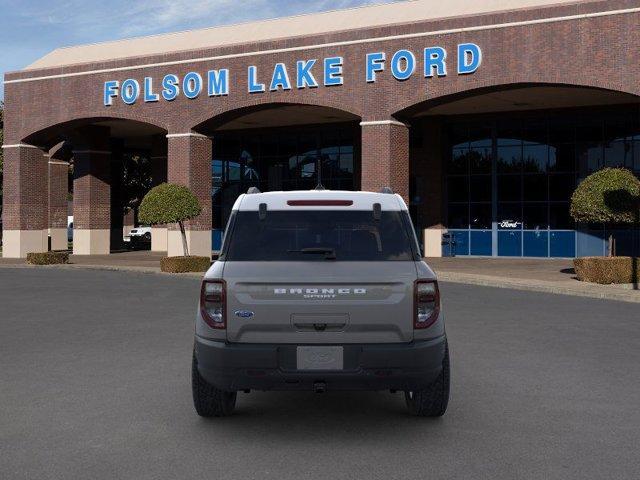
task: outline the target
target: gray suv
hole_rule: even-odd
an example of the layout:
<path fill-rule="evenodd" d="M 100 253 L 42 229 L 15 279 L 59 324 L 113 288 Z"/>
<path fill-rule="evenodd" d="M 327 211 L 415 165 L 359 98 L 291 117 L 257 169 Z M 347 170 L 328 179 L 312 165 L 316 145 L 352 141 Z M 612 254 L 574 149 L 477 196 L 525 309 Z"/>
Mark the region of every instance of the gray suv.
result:
<path fill-rule="evenodd" d="M 447 408 L 450 380 L 448 348 L 437 280 L 433 272 L 422 259 L 407 207 L 402 198 L 386 189 L 381 193 L 320 190 L 260 193 L 253 190 L 237 199 L 228 223 L 220 256 L 204 277 L 196 320 L 192 375 L 193 400 L 197 413 L 205 417 L 230 415 L 234 408 L 238 391 L 263 390 L 378 390 L 403 391 L 410 413 L 420 416 L 442 416 Z"/>

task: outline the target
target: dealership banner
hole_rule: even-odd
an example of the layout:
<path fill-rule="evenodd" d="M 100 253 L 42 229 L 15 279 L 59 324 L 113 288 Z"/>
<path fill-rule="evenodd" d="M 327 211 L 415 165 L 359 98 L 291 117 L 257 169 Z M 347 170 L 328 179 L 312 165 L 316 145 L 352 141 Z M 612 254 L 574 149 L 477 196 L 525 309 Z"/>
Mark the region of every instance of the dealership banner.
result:
<path fill-rule="evenodd" d="M 203 95 L 210 97 L 228 96 L 231 92 L 230 71 L 224 68 L 200 72 L 190 71 L 181 78 L 173 73 L 168 73 L 161 78 L 145 77 L 140 79 L 130 78 L 122 80 L 111 80 L 104 82 L 103 98 L 105 106 L 112 106 L 117 99 L 130 106 L 138 102 L 149 103 L 163 101 L 172 101 L 182 95 L 188 99 L 195 99 Z M 454 64 L 458 75 L 472 74 L 477 71 L 482 62 L 482 52 L 479 46 L 473 43 L 462 43 L 457 46 L 455 61 L 450 62 L 445 48 L 439 46 L 425 47 L 418 57 L 413 51 L 405 49 L 398 50 L 389 59 L 385 52 L 367 53 L 364 59 L 365 74 L 362 80 L 367 83 L 375 83 L 381 75 L 388 74 L 398 81 L 405 81 L 418 74 L 426 78 L 448 76 L 448 65 Z M 240 87 L 252 94 L 299 89 L 327 87 L 337 87 L 344 84 L 344 70 L 353 66 L 346 64 L 342 56 L 333 56 L 320 59 L 306 59 L 295 61 L 295 68 L 290 68 L 284 63 L 275 63 L 272 69 L 264 71 L 253 65 L 247 67 L 246 76 L 246 84 Z"/>

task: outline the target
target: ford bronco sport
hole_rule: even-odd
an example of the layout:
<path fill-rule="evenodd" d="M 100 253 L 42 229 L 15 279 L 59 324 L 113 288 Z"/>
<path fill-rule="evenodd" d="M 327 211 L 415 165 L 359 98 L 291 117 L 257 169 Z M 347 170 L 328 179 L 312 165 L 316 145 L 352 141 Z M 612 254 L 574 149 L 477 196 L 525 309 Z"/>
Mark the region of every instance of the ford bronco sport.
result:
<path fill-rule="evenodd" d="M 433 272 L 422 259 L 407 207 L 402 198 L 385 188 L 382 193 L 317 190 L 261 193 L 251 189 L 235 202 L 227 227 L 220 256 L 204 277 L 196 323 L 192 375 L 193 400 L 197 413 L 204 417 L 229 415 L 233 411 L 238 391 L 263 390 L 381 390 L 404 391 L 409 412 L 419 416 L 442 416 L 447 408 L 450 381 L 448 348 L 437 280 Z"/>

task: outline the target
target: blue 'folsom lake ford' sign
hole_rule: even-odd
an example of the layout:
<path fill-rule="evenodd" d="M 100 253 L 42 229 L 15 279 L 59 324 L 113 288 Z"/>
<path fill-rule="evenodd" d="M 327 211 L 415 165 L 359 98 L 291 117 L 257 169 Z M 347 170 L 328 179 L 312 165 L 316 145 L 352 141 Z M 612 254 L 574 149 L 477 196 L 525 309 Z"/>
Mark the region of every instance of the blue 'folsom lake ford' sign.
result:
<path fill-rule="evenodd" d="M 202 95 L 216 97 L 229 95 L 231 90 L 229 69 L 216 69 L 204 72 L 190 71 L 182 77 L 172 73 L 166 74 L 162 78 L 146 77 L 141 79 L 109 80 L 104 83 L 103 97 L 105 106 L 112 106 L 115 99 L 120 98 L 124 104 L 131 105 L 140 102 L 172 101 L 182 95 L 189 99 L 195 99 Z M 262 71 L 256 66 L 248 66 L 246 74 L 246 85 L 240 86 L 252 94 L 299 89 L 338 86 L 344 85 L 344 70 L 351 67 L 340 55 L 321 59 L 307 59 L 297 61 L 294 69 L 283 63 L 277 63 L 268 71 Z M 420 53 L 420 61 L 414 52 L 404 49 L 398 50 L 389 59 L 385 52 L 367 53 L 364 60 L 365 72 L 364 82 L 373 83 L 388 69 L 393 78 L 399 81 L 407 80 L 415 75 L 420 62 L 422 75 L 426 78 L 447 76 L 448 72 L 447 50 L 442 47 L 434 46 L 425 48 Z M 482 52 L 479 46 L 473 43 L 462 43 L 457 46 L 456 70 L 459 75 L 475 73 L 482 63 Z"/>

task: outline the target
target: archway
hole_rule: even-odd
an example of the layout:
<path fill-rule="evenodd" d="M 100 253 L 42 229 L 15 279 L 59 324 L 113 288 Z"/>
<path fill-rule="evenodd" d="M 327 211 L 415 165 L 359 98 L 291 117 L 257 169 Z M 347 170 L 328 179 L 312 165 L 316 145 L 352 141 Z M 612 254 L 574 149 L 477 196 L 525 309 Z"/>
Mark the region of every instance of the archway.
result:
<path fill-rule="evenodd" d="M 44 158 L 48 160 L 49 193 L 48 198 L 48 232 L 50 239 L 50 248 L 57 250 L 67 246 L 67 242 L 73 242 L 73 253 L 78 254 L 107 254 L 127 247 L 127 234 L 136 224 L 135 212 L 144 194 L 154 185 L 167 180 L 167 151 L 166 130 L 153 124 L 126 119 L 101 117 L 95 118 L 77 119 L 47 127 L 25 137 L 23 143 L 37 146 L 44 152 Z M 73 207 L 67 209 L 68 198 Z M 67 180 L 68 171 L 71 179 Z"/>
<path fill-rule="evenodd" d="M 429 100 L 402 110 L 396 115 L 411 124 L 411 211 L 418 228 L 425 231 L 425 241 L 429 255 L 440 255 L 442 233 L 447 230 L 454 240 L 456 255 L 531 257 L 567 257 L 604 254 L 604 238 L 606 234 L 602 226 L 575 225 L 569 214 L 570 196 L 578 182 L 590 173 L 605 166 L 624 167 L 640 172 L 640 98 L 626 93 L 565 85 L 517 84 L 477 90 Z M 619 233 L 623 251 L 629 253 L 638 248 L 638 234 L 628 229 Z"/>
<path fill-rule="evenodd" d="M 319 184 L 328 189 L 339 190 L 356 190 L 360 188 L 360 117 L 351 113 L 325 106 L 321 106 L 283 103 L 252 106 L 228 112 L 208 120 L 195 127 L 195 131 L 213 138 L 212 167 L 212 199 L 213 209 L 212 222 L 214 251 L 220 247 L 221 236 L 236 198 L 250 187 L 256 187 L 263 191 L 294 190 L 314 189 Z"/>

